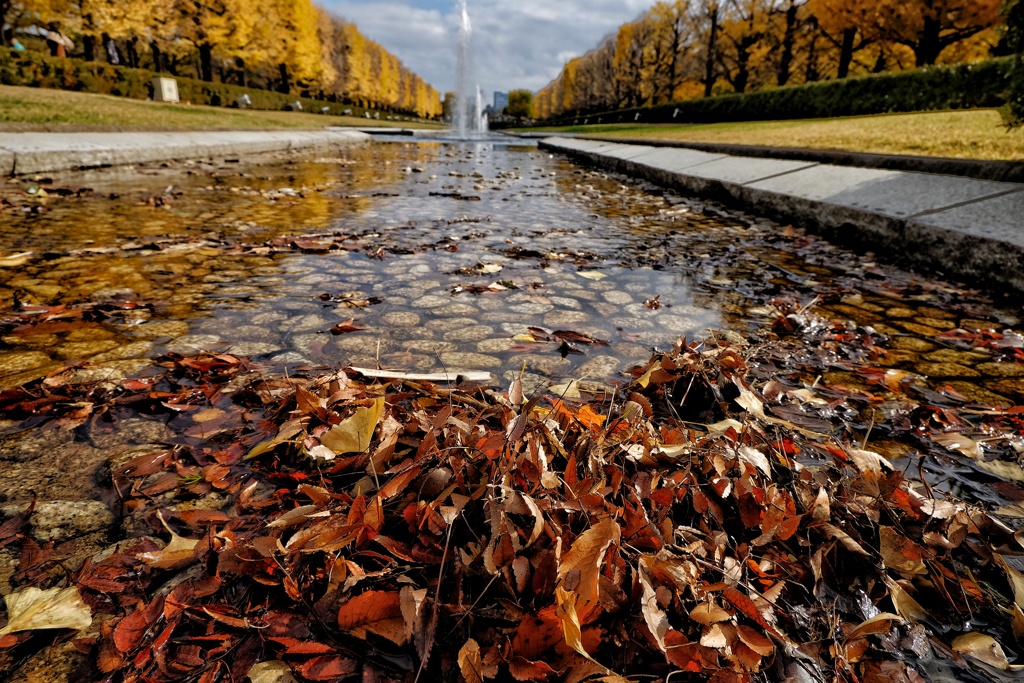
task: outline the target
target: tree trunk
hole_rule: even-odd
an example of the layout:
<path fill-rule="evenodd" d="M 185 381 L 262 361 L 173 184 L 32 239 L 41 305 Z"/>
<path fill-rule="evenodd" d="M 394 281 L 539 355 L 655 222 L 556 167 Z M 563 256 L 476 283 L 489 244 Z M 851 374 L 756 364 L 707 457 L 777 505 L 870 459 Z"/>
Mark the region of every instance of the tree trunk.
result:
<path fill-rule="evenodd" d="M 818 81 L 820 78 L 820 74 L 818 70 L 818 52 L 817 50 L 818 38 L 815 34 L 808 48 L 808 53 L 805 76 L 805 82 L 809 83 Z"/>
<path fill-rule="evenodd" d="M 279 68 L 281 83 L 279 88 L 279 92 L 286 94 L 290 93 L 291 88 L 290 77 L 286 63 L 280 63 Z"/>
<path fill-rule="evenodd" d="M 150 42 L 150 47 L 152 55 L 154 67 L 154 71 L 157 73 L 162 73 L 163 69 L 163 53 L 155 40 Z"/>
<path fill-rule="evenodd" d="M 745 48 L 738 52 L 737 59 L 737 72 L 733 82 L 734 89 L 738 93 L 745 93 L 748 87 L 750 74 L 749 67 L 749 51 Z"/>
<path fill-rule="evenodd" d="M 14 30 L 12 26 L 9 32 L 5 29 L 7 16 L 11 9 L 12 5 L 11 0 L 0 0 L 0 45 L 7 46 L 11 45 L 11 38 L 13 38 Z"/>
<path fill-rule="evenodd" d="M 200 66 L 200 75 L 202 81 L 209 82 L 213 82 L 212 44 L 204 43 L 199 46 Z"/>
<path fill-rule="evenodd" d="M 132 68 L 139 68 L 139 55 L 136 47 L 138 38 L 133 37 L 127 41 L 127 57 L 128 65 Z"/>
<path fill-rule="evenodd" d="M 83 46 L 83 59 L 88 62 L 95 61 L 96 53 L 95 54 L 96 40 L 95 36 L 86 34 L 82 36 Z"/>
<path fill-rule="evenodd" d="M 778 85 L 781 87 L 786 85 L 791 77 L 791 71 L 792 67 L 798 15 L 798 9 L 795 3 L 791 0 L 790 5 L 786 13 L 786 27 L 782 45 L 782 54 L 780 58 L 778 73 Z"/>
<path fill-rule="evenodd" d="M 840 80 L 848 77 L 853 58 L 855 39 L 859 29 L 855 28 L 848 28 L 844 30 L 837 76 Z"/>
<path fill-rule="evenodd" d="M 710 10 L 709 14 L 711 22 L 710 33 L 708 42 L 705 66 L 705 77 L 704 81 L 705 87 L 704 97 L 711 97 L 716 80 L 715 73 L 715 61 L 717 53 L 718 26 L 719 10 L 718 5 L 713 5 Z"/>
<path fill-rule="evenodd" d="M 880 51 L 877 59 L 875 64 L 873 68 L 873 73 L 881 73 L 885 71 L 887 66 L 887 62 L 884 51 Z"/>
<path fill-rule="evenodd" d="M 242 87 L 248 87 L 246 65 L 245 60 L 238 56 L 235 61 L 238 74 L 238 84 Z"/>
<path fill-rule="evenodd" d="M 941 24 L 938 19 L 929 17 L 924 19 L 924 25 L 917 44 L 915 48 L 916 64 L 919 67 L 927 66 L 935 64 L 942 49 L 940 37 L 941 31 Z"/>

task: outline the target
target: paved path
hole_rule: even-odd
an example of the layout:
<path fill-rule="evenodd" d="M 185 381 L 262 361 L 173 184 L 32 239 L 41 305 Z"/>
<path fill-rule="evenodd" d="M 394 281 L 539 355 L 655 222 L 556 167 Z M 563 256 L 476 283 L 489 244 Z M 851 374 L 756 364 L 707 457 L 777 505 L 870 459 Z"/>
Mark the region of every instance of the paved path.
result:
<path fill-rule="evenodd" d="M 541 147 L 681 190 L 745 207 L 752 211 L 797 223 L 834 241 L 853 246 L 862 246 L 913 266 L 937 269 L 995 289 L 1024 293 L 1024 184 L 990 181 L 936 174 L 838 166 L 801 161 L 732 156 L 693 150 L 554 137 L 542 140 Z"/>
<path fill-rule="evenodd" d="M 326 148 L 337 145 L 357 144 L 371 139 L 368 135 L 355 131 L 330 131 L 207 132 L 71 133 L 20 133 L 0 134 L 0 177 L 151 162 L 240 155 L 307 149 Z"/>

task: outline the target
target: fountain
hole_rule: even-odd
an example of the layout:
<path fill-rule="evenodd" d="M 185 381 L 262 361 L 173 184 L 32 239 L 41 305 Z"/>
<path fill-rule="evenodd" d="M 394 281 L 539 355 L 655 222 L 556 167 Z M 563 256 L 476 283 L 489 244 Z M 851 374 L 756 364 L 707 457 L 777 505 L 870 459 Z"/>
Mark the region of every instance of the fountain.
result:
<path fill-rule="evenodd" d="M 472 56 L 472 28 L 468 11 L 467 0 L 459 0 L 460 22 L 459 26 L 456 82 L 457 104 L 454 114 L 454 129 L 459 139 L 465 140 L 482 135 L 486 135 L 488 126 L 483 104 L 483 96 L 480 87 L 472 85 L 474 75 Z"/>

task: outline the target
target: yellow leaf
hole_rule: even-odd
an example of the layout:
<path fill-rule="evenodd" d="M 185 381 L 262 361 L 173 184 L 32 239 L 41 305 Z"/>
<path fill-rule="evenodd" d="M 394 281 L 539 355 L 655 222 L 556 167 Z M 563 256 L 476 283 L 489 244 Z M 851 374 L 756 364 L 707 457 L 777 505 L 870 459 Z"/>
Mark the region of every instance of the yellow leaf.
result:
<path fill-rule="evenodd" d="M 920 622 L 926 619 L 929 615 L 927 611 L 898 583 L 890 578 L 886 577 L 886 582 L 890 590 L 890 596 L 897 613 L 906 620 L 914 622 Z"/>
<path fill-rule="evenodd" d="M 882 613 L 872 618 L 865 621 L 859 625 L 848 635 L 847 640 L 850 641 L 869 635 L 888 632 L 892 627 L 892 623 L 903 623 L 903 619 L 898 615 L 890 613 Z"/>
<path fill-rule="evenodd" d="M 292 673 L 292 669 L 287 663 L 278 660 L 256 663 L 249 671 L 248 676 L 252 683 L 297 683 Z"/>
<path fill-rule="evenodd" d="M 350 453 L 362 453 L 368 449 L 384 408 L 385 402 L 384 397 L 378 397 L 372 406 L 357 409 L 353 415 L 337 425 L 320 437 L 321 443 L 329 448 L 337 455 L 342 455 Z"/>
<path fill-rule="evenodd" d="M 576 605 L 580 596 L 573 592 L 564 590 L 560 586 L 556 588 L 557 615 L 561 621 L 566 643 L 574 650 L 589 660 L 599 665 L 583 647 L 581 625 L 576 609 Z"/>
<path fill-rule="evenodd" d="M 967 656 L 1004 671 L 1022 668 L 1020 667 L 1011 667 L 1005 653 L 999 643 L 992 637 L 978 633 L 967 633 L 957 638 L 952 645 L 954 651 L 962 655 Z"/>
<path fill-rule="evenodd" d="M 1005 479 L 1021 482 L 1024 482 L 1024 469 L 1017 463 L 1002 461 L 978 461 L 976 465 L 992 474 Z"/>
<path fill-rule="evenodd" d="M 468 683 L 482 683 L 483 679 L 482 668 L 482 659 L 479 644 L 474 639 L 470 638 L 460 650 L 458 654 L 458 663 L 464 679 Z"/>
<path fill-rule="evenodd" d="M 70 629 L 81 630 L 89 627 L 92 623 L 91 610 L 82 600 L 77 587 L 43 590 L 32 587 L 20 592 L 5 596 L 8 616 L 8 624 L 0 630 L 0 637 L 16 632 L 55 629 Z"/>

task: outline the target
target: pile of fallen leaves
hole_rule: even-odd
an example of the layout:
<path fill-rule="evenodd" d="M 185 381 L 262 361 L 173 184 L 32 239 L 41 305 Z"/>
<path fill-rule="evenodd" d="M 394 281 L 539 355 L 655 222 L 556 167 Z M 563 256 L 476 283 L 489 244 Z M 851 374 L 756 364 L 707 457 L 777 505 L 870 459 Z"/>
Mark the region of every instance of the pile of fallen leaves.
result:
<path fill-rule="evenodd" d="M 97 681 L 337 681 L 488 681 L 680 680 L 921 681 L 936 657 L 967 677 L 1012 670 L 1004 645 L 1024 636 L 1024 577 L 1013 564 L 1024 548 L 1014 530 L 983 509 L 937 495 L 866 445 L 872 430 L 921 445 L 955 429 L 1002 427 L 1006 458 L 1022 411 L 995 411 L 921 388 L 979 418 L 968 424 L 952 406 L 883 411 L 897 391 L 910 404 L 914 380 L 867 371 L 885 340 L 795 312 L 780 319 L 780 330 L 803 334 L 752 347 L 738 340 L 679 344 L 655 358 L 614 394 L 576 401 L 553 395 L 525 396 L 519 379 L 501 393 L 471 383 L 451 387 L 405 380 L 367 385 L 352 371 L 317 377 L 263 379 L 233 356 L 169 357 L 163 375 L 89 395 L 113 409 L 88 411 L 91 420 L 114 420 L 123 408 L 176 415 L 183 445 L 134 458 L 112 474 L 125 516 L 146 532 L 61 578 L 44 570 L 46 553 L 23 535 L 31 510 L 0 527 L 0 544 L 21 548 L 23 590 L 8 598 L 8 625 L 0 630 L 0 651 L 30 651 L 38 629 L 98 627 L 97 636 L 76 641 L 95 661 Z M 81 424 L 81 396 L 51 395 L 42 384 L 0 396 L 0 405 L 12 415 L 46 407 L 51 418 Z M 863 371 L 880 394 L 821 385 L 809 372 L 824 365 Z M 864 435 L 864 413 L 879 416 Z M 215 492 L 226 505 L 203 505 Z"/>

